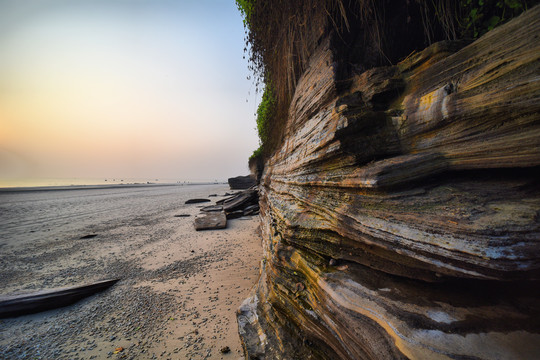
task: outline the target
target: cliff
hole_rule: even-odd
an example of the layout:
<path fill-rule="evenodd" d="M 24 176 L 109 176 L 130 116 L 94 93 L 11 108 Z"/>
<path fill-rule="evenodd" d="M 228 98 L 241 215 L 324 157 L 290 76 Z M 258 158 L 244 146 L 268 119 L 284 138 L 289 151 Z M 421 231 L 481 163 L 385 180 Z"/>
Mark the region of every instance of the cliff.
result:
<path fill-rule="evenodd" d="M 295 86 L 279 147 L 266 159 L 259 190 L 264 255 L 259 282 L 238 312 L 239 330 L 249 358 L 268 359 L 531 359 L 540 357 L 540 122 L 540 7 L 536 7 L 472 43 L 453 41 L 438 42 L 394 65 L 355 71 L 345 81 L 338 75 L 343 61 L 330 33 L 324 33 L 311 53 Z"/>

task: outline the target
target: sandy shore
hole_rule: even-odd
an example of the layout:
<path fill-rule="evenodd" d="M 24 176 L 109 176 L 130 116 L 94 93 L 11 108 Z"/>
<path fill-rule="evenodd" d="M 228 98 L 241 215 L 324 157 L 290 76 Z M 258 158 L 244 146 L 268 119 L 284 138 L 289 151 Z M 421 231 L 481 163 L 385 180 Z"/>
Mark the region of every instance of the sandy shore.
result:
<path fill-rule="evenodd" d="M 243 355 L 237 331 L 235 312 L 258 277 L 261 249 L 257 217 L 230 220 L 227 229 L 211 231 L 196 232 L 193 227 L 194 216 L 200 211 L 196 204 L 165 208 L 158 213 L 142 215 L 125 224 L 106 223 L 93 225 L 85 230 L 98 235 L 94 238 L 82 240 L 74 237 L 39 243 L 32 247 L 2 246 L 2 261 L 11 260 L 0 274 L 4 283 L 2 294 L 20 291 L 25 292 L 64 285 L 67 278 L 71 284 L 93 280 L 118 277 L 123 279 L 110 289 L 65 308 L 0 321 L 0 358 L 19 359 L 107 359 L 240 359 Z M 219 350 L 228 346 L 232 352 L 224 354 Z M 188 217 L 174 217 L 181 214 L 192 215 Z M 217 189 L 208 189 L 208 195 Z"/>

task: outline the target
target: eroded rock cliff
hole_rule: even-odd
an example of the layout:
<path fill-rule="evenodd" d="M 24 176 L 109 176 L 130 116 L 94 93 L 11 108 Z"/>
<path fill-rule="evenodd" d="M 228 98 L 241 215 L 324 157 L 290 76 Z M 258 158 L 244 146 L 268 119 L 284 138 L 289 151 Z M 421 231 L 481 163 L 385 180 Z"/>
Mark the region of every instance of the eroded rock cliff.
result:
<path fill-rule="evenodd" d="M 320 40 L 297 84 L 290 107 L 282 146 L 266 161 L 260 187 L 261 222 L 264 253 L 261 276 L 252 296 L 244 302 L 238 313 L 240 334 L 250 357 L 264 359 L 322 358 L 327 359 L 532 359 L 540 356 L 540 126 L 540 7 L 535 7 L 512 21 L 492 31 L 475 42 L 441 42 L 413 55 L 396 65 L 354 73 L 345 83 L 335 75 L 340 64 L 329 35 Z"/>

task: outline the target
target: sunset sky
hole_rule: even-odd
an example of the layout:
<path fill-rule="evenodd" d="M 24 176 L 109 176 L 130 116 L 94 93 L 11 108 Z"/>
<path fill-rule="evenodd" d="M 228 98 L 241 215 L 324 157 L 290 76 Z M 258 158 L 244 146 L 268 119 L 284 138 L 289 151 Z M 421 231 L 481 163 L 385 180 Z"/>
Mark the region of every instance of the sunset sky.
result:
<path fill-rule="evenodd" d="M 0 0 L 0 179 L 5 180 L 23 178 L 162 178 L 180 180 L 215 180 L 248 173 L 247 158 L 258 145 L 254 116 L 257 99 L 252 81 L 245 79 L 248 75 L 247 62 L 243 60 L 244 34 L 242 20 L 233 0 Z"/>

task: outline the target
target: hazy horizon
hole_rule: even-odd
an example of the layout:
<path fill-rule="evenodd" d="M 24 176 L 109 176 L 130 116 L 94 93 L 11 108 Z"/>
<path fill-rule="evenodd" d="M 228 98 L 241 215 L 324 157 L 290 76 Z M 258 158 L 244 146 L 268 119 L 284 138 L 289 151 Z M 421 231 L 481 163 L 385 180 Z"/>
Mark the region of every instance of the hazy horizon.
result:
<path fill-rule="evenodd" d="M 109 179 L 116 178 L 196 180 L 223 180 L 229 177 L 248 174 L 247 160 L 253 150 L 258 147 L 254 116 L 257 99 L 243 55 L 244 35 L 242 20 L 234 1 L 100 0 L 88 1 L 76 0 L 0 1 L 0 150 L 0 180 L 5 182 L 10 180 L 40 178 L 82 178 Z"/>

